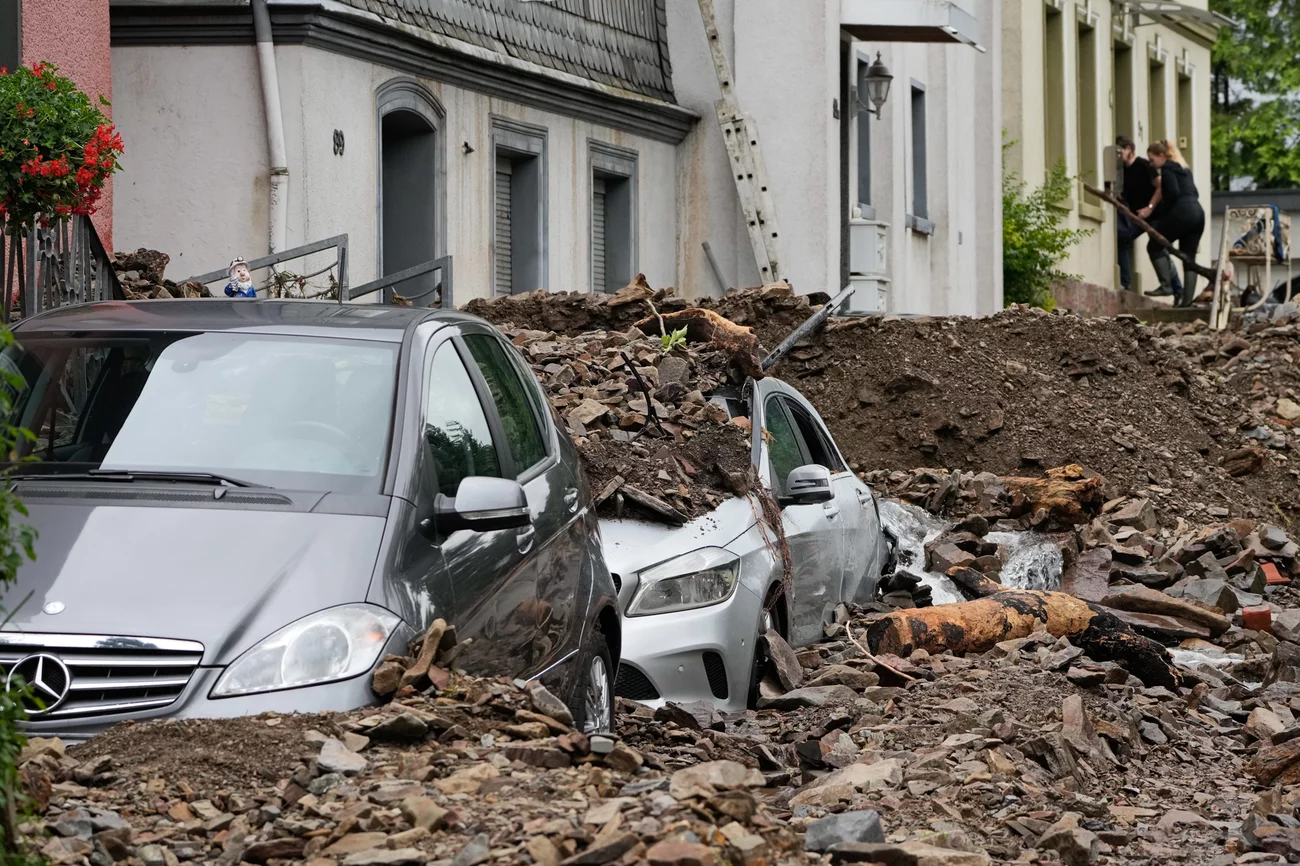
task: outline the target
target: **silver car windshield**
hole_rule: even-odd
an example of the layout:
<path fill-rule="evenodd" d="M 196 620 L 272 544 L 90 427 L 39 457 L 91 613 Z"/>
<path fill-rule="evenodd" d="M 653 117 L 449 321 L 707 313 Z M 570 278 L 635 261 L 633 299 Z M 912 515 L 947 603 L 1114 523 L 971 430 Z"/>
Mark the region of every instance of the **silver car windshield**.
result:
<path fill-rule="evenodd" d="M 8 376 L 14 408 L 10 421 L 36 434 L 30 450 L 40 473 L 75 474 L 89 469 L 216 473 L 268 486 L 310 490 L 376 492 L 385 465 L 392 423 L 398 346 L 390 343 L 300 336 L 253 335 L 218 332 L 33 339 L 6 350 L 0 362 Z"/>

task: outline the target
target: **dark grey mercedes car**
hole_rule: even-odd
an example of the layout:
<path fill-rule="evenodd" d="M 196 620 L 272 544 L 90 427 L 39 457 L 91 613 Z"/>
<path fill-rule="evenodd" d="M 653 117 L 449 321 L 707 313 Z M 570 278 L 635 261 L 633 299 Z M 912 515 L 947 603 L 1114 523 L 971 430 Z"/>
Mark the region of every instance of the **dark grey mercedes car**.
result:
<path fill-rule="evenodd" d="M 573 445 L 557 428 L 546 398 L 515 348 L 478 318 L 452 312 L 305 301 L 170 301 L 92 303 L 43 313 L 16 326 L 17 344 L 0 355 L 14 407 L 12 421 L 34 433 L 29 462 L 17 465 L 12 476 L 38 533 L 37 561 L 23 566 L 9 600 L 27 599 L 0 632 L 0 667 L 27 680 L 44 703 L 31 722 L 32 733 L 82 739 L 117 722 L 165 716 L 196 717 L 348 709 L 374 702 L 370 673 L 386 653 L 398 653 L 437 616 L 473 640 L 457 663 L 468 671 L 540 681 L 569 702 L 584 729 L 609 729 L 620 636 L 613 584 L 601 554 L 599 528 Z"/>

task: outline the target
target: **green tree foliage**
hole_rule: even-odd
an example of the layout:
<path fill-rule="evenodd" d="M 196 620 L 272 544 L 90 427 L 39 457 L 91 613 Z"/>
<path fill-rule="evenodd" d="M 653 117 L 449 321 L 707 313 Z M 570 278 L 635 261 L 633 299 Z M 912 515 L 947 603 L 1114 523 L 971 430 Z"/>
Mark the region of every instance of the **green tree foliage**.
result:
<path fill-rule="evenodd" d="M 1210 0 L 1210 9 L 1234 19 L 1238 26 L 1221 29 L 1212 53 L 1212 171 L 1215 189 L 1229 189 L 1234 180 L 1259 188 L 1292 188 L 1300 185 L 1300 73 L 1295 46 L 1300 38 L 1300 0 Z"/>
<path fill-rule="evenodd" d="M 26 740 L 17 725 L 26 717 L 22 701 L 26 691 L 9 691 L 0 685 L 0 863 L 16 866 L 41 863 L 43 858 L 25 849 L 17 829 L 28 808 L 19 779 L 18 759 Z M 23 563 L 35 557 L 35 530 L 23 522 L 28 512 L 9 485 L 0 485 L 0 597 L 11 588 Z M 9 423 L 12 394 L 24 385 L 17 373 L 0 372 L 0 450 L 7 461 L 12 460 L 19 440 L 34 440 L 32 434 Z M 8 350 L 15 340 L 7 328 L 0 331 L 0 351 Z M 4 608 L 0 607 L 0 620 L 8 619 Z"/>
<path fill-rule="evenodd" d="M 1071 247 L 1092 231 L 1065 228 L 1062 224 L 1068 213 L 1058 205 L 1074 192 L 1074 184 L 1062 161 L 1049 173 L 1043 185 L 1030 190 L 1017 173 L 1004 170 L 1002 196 L 1003 218 L 1003 272 L 1005 304 L 1021 303 L 1052 309 L 1055 304 L 1051 288 L 1056 281 L 1074 278 L 1059 270 L 1059 265 L 1067 256 Z"/>

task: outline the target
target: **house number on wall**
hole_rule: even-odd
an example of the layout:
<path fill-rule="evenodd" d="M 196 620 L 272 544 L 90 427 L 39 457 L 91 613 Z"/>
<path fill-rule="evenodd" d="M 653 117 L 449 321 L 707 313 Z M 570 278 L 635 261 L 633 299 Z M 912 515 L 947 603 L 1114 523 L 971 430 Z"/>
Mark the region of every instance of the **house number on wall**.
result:
<path fill-rule="evenodd" d="M 344 152 L 345 144 L 344 132 L 336 128 L 333 132 L 333 153 L 338 156 L 342 156 Z"/>

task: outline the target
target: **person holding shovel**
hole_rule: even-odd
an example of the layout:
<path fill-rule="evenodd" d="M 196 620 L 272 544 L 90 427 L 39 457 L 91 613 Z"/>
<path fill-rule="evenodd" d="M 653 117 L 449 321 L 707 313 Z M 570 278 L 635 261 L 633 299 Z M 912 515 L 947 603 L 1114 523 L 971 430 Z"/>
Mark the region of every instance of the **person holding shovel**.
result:
<path fill-rule="evenodd" d="M 1157 188 L 1150 204 L 1138 211 L 1138 216 L 1149 221 L 1156 230 L 1185 254 L 1194 258 L 1205 227 L 1205 217 L 1191 172 L 1171 155 L 1169 143 L 1158 141 L 1148 145 L 1148 158 L 1158 174 Z M 1148 254 L 1159 280 L 1160 288 L 1148 295 L 1172 294 L 1174 271 L 1169 249 L 1149 239 Z M 1176 294 L 1175 305 L 1181 307 L 1191 306 L 1196 296 L 1196 273 L 1185 265 L 1182 291 Z"/>

